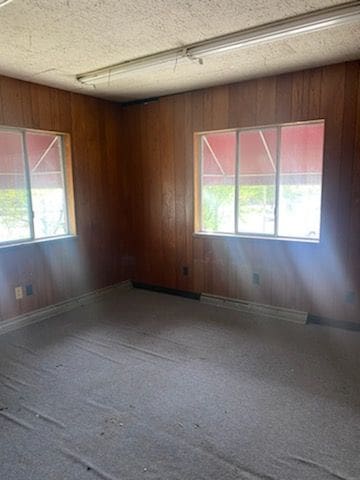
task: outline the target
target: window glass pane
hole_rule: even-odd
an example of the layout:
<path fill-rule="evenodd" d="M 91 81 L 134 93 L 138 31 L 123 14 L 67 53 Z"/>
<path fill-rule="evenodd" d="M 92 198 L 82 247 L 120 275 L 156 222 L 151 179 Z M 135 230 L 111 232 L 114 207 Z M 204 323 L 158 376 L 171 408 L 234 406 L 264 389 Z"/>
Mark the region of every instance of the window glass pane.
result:
<path fill-rule="evenodd" d="M 26 181 L 22 142 L 22 134 L 18 132 L 12 131 L 0 130 L 0 242 L 6 242 L 29 239 L 31 235 L 29 220 L 28 198 L 26 186 Z"/>
<path fill-rule="evenodd" d="M 279 206 L 278 232 L 280 236 L 300 238 L 319 239 L 320 235 L 321 197 L 323 152 L 324 123 L 319 123 L 285 126 L 281 128 L 280 171 Z"/>
<path fill-rule="evenodd" d="M 263 234 L 274 234 L 275 223 L 274 219 L 275 203 L 276 165 L 277 141 L 277 132 L 276 128 L 269 128 L 265 129 L 259 129 L 239 132 L 239 176 L 238 199 L 238 230 L 240 233 Z"/>
<path fill-rule="evenodd" d="M 234 233 L 235 170 L 236 156 L 236 132 L 220 133 L 209 134 L 201 136 L 201 156 L 202 160 L 201 183 L 201 201 L 202 223 L 202 231 L 215 232 Z"/>
<path fill-rule="evenodd" d="M 66 204 L 62 158 L 62 140 L 60 136 L 43 133 L 27 132 L 26 135 L 27 155 L 28 154 L 31 183 L 32 204 L 34 213 L 34 226 L 35 238 L 42 238 L 52 236 L 63 235 L 68 233 L 67 223 Z"/>

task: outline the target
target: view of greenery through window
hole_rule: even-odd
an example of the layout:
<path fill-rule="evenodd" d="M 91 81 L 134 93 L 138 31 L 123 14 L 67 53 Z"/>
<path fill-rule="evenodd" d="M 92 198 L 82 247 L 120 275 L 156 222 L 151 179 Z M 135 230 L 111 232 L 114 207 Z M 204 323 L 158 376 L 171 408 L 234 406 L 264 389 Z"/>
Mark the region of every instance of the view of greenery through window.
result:
<path fill-rule="evenodd" d="M 203 194 L 203 226 L 206 231 L 219 232 L 234 232 L 234 218 L 233 214 L 234 204 L 234 187 L 230 185 L 209 185 L 203 187 L 202 196 Z"/>
<path fill-rule="evenodd" d="M 239 187 L 238 228 L 240 232 L 245 233 L 271 234 L 274 230 L 275 189 L 274 185 L 240 185 Z"/>
<path fill-rule="evenodd" d="M 2 241 L 11 241 L 11 240 L 28 238 L 30 234 L 28 215 L 27 194 L 25 190 L 17 189 L 9 189 L 5 190 L 0 190 L 0 233 Z"/>
<path fill-rule="evenodd" d="M 14 242 L 63 235 L 68 233 L 66 209 L 66 203 L 63 173 L 61 136 L 38 132 L 27 132 L 1 129 L 0 134 L 0 243 Z M 28 171 L 26 175 L 26 167 Z"/>
<path fill-rule="evenodd" d="M 242 131 L 237 132 L 238 140 L 234 140 L 234 132 L 211 133 L 206 135 L 206 141 L 202 140 L 201 213 L 201 230 L 207 232 L 253 234 L 297 238 L 319 239 L 320 233 L 322 169 L 324 123 L 320 122 L 308 123 Z M 239 161 L 238 187 L 235 189 L 235 162 Z M 235 205 L 237 201 L 237 219 L 235 223 Z M 239 154 L 236 155 L 236 144 L 240 145 Z M 234 198 L 238 190 L 238 199 Z"/>

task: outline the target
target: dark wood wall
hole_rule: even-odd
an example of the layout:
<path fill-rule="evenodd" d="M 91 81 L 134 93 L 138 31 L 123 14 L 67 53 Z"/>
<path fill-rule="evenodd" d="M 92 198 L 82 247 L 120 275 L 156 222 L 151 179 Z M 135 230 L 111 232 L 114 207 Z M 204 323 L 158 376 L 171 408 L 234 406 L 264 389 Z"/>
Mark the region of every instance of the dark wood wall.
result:
<path fill-rule="evenodd" d="M 130 159 L 131 171 L 129 180 L 131 184 L 133 243 L 136 260 L 135 280 L 180 289 L 216 294 L 309 311 L 314 314 L 342 320 L 359 321 L 360 253 L 360 113 L 359 62 L 352 62 L 162 98 L 156 102 L 124 108 L 126 141 L 126 157 Z M 322 239 L 320 245 L 276 240 L 216 238 L 193 237 L 193 132 L 309 120 L 326 119 L 323 192 Z M 260 285 L 252 285 L 252 272 L 260 272 Z M 182 266 L 190 268 L 187 276 L 182 273 Z"/>
<path fill-rule="evenodd" d="M 126 158 L 122 153 L 122 112 L 117 104 L 4 77 L 0 77 L 0 124 L 71 133 L 76 215 L 78 234 L 77 238 L 52 241 L 8 248 L 0 248 L 0 319 L 4 319 L 76 296 L 82 293 L 130 278 L 131 274 L 128 197 L 129 191 L 126 168 Z M 34 295 L 17 301 L 14 294 L 15 285 L 33 284 Z"/>
<path fill-rule="evenodd" d="M 144 282 L 182 289 L 210 293 L 310 311 L 315 314 L 343 320 L 359 321 L 360 253 L 360 102 L 359 61 L 162 98 L 156 102 L 124 108 L 112 103 L 0 76 L 0 124 L 66 132 L 71 134 L 78 237 L 0 249 L 0 318 L 4 319 L 129 278 Z M 207 238 L 193 237 L 193 132 L 198 131 L 317 119 L 324 118 L 326 122 L 322 232 L 322 241 L 319 245 L 276 240 Z M 14 286 L 33 283 L 34 295 L 15 301 Z M 260 273 L 260 285 L 252 285 L 252 272 Z M 188 266 L 188 275 L 183 274 L 182 266 Z M 354 300 L 348 292 L 355 292 Z"/>

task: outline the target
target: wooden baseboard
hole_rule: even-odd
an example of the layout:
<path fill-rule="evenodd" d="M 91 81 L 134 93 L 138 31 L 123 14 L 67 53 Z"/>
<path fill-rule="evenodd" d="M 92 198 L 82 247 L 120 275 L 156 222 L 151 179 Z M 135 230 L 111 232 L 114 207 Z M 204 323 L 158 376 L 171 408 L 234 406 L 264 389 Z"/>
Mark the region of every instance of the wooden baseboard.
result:
<path fill-rule="evenodd" d="M 52 317 L 84 305 L 92 303 L 109 293 L 113 291 L 135 288 L 146 289 L 163 293 L 182 296 L 194 299 L 199 299 L 203 303 L 219 307 L 235 310 L 254 315 L 258 317 L 271 318 L 278 320 L 284 320 L 301 324 L 309 323 L 356 331 L 360 331 L 360 324 L 351 322 L 337 321 L 314 316 L 306 312 L 236 299 L 206 294 L 200 294 L 192 292 L 188 292 L 135 282 L 128 280 L 78 296 L 57 304 L 52 305 L 18 316 L 0 322 L 0 335 Z"/>
<path fill-rule="evenodd" d="M 132 284 L 130 280 L 122 282 L 74 297 L 65 301 L 23 314 L 6 320 L 0 323 L 0 335 L 4 334 L 10 331 L 25 327 L 25 326 L 42 321 L 65 312 L 72 310 L 80 306 L 92 303 L 107 294 L 113 291 L 118 290 L 128 289 L 132 288 Z"/>
<path fill-rule="evenodd" d="M 272 318 L 278 320 L 285 320 L 296 323 L 302 324 L 306 324 L 307 322 L 308 313 L 306 312 L 280 307 L 241 300 L 207 294 L 201 294 L 200 300 L 201 302 L 219 307 L 231 309 L 265 318 Z"/>

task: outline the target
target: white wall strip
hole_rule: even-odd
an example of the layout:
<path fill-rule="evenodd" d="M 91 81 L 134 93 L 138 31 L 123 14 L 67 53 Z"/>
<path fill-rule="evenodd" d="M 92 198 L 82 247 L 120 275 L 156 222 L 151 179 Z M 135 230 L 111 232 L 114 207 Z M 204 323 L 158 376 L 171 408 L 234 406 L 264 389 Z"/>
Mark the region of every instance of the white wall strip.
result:
<path fill-rule="evenodd" d="M 285 308 L 251 302 L 206 294 L 201 294 L 200 301 L 207 304 L 219 307 L 236 310 L 264 318 L 272 318 L 278 320 L 285 320 L 301 324 L 305 324 L 307 321 L 308 313 L 306 312 Z"/>

